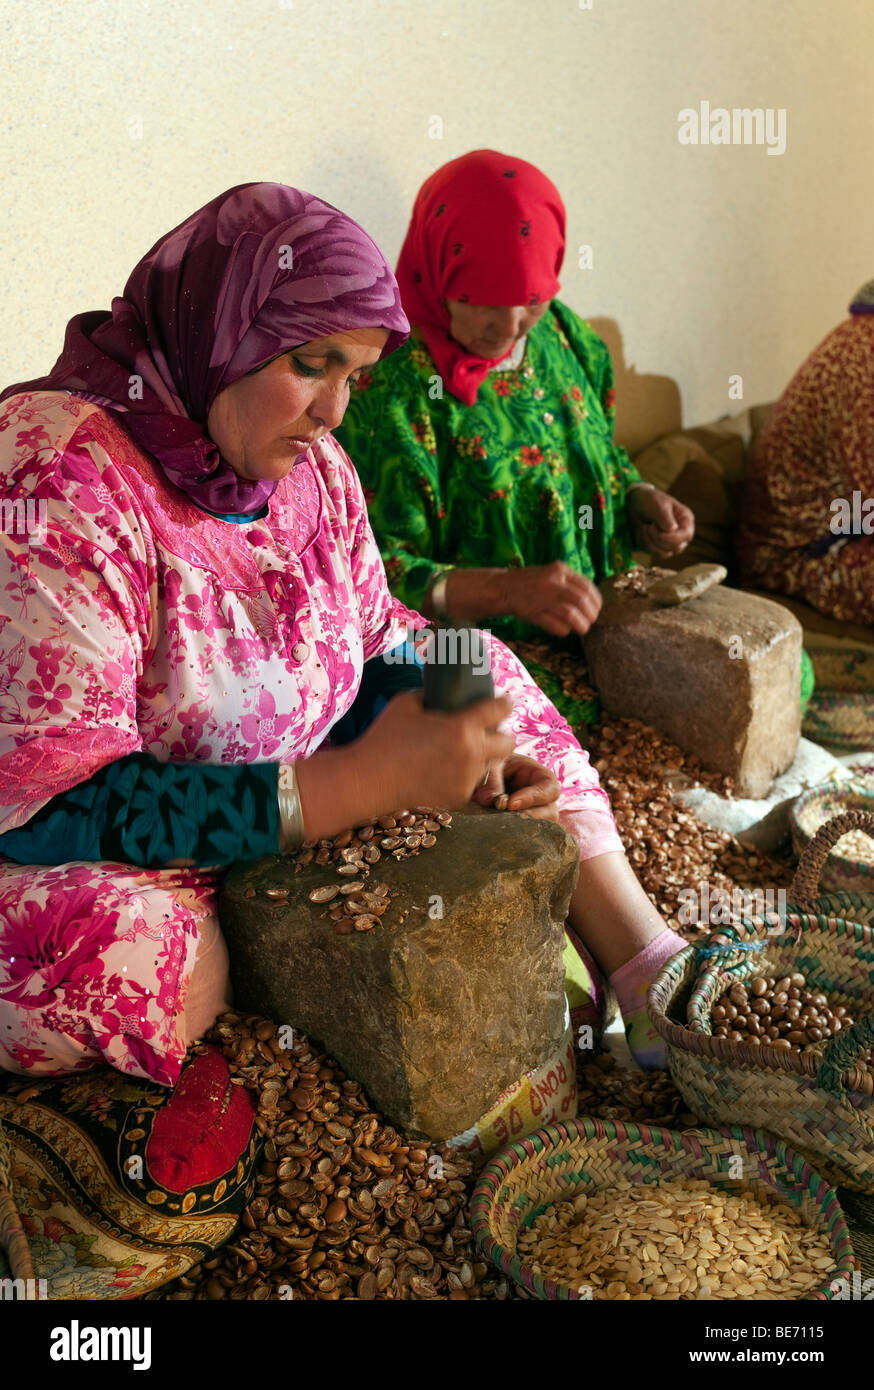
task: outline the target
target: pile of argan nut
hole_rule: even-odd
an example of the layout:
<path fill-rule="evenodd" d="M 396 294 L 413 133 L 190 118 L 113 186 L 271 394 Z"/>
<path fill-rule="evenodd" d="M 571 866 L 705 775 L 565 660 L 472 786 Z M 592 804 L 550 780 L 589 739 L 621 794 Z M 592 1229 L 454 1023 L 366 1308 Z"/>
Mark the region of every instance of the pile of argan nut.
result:
<path fill-rule="evenodd" d="M 191 1051 L 196 1055 L 210 1042 L 220 1044 L 234 1083 L 248 1089 L 257 1101 L 256 1126 L 266 1141 L 253 1193 L 231 1242 L 158 1293 L 157 1297 L 181 1300 L 469 1300 L 514 1298 L 516 1289 L 476 1251 L 466 1209 L 475 1178 L 470 1161 L 442 1144 L 405 1138 L 372 1109 L 360 1083 L 347 1078 L 335 1060 L 315 1050 L 297 1029 L 287 1046 L 289 1029 L 260 1018 L 226 1013 Z"/>
<path fill-rule="evenodd" d="M 611 1188 L 588 1191 L 550 1206 L 519 1234 L 517 1249 L 520 1258 L 538 1273 L 595 1300 L 634 1301 L 802 1299 L 825 1283 L 836 1262 L 826 1232 L 806 1226 L 798 1211 L 785 1202 L 763 1201 L 752 1191 L 727 1192 L 708 1180 L 679 1177 L 658 1182 L 619 1182 Z"/>
<path fill-rule="evenodd" d="M 610 1051 L 586 1052 L 577 1050 L 578 1115 L 625 1123 L 657 1125 L 668 1128 L 681 1129 L 695 1126 L 698 1122 L 675 1087 L 668 1071 L 658 1069 L 646 1070 L 621 1066 Z"/>
<path fill-rule="evenodd" d="M 477 1177 L 468 1161 L 439 1145 L 405 1139 L 370 1108 L 361 1085 L 345 1078 L 336 1061 L 313 1051 L 305 1038 L 296 1034 L 294 1048 L 283 1050 L 276 1023 L 229 1014 L 219 1020 L 207 1039 L 221 1043 L 234 1080 L 259 1096 L 258 1126 L 267 1141 L 255 1192 L 232 1242 L 156 1296 L 183 1299 L 524 1299 L 530 1296 L 478 1257 L 469 1225 L 466 1206 Z M 789 886 L 790 862 L 762 855 L 722 832 L 711 830 L 673 801 L 665 774 L 730 793 L 729 780 L 707 771 L 654 729 L 635 720 L 611 719 L 586 732 L 585 742 L 611 803 L 621 838 L 645 890 L 674 928 L 692 939 L 711 928 L 708 922 L 684 926 L 676 921 L 679 890 L 709 879 L 710 890 Z M 447 812 L 414 807 L 300 849 L 295 857 L 299 866 L 336 864 L 337 882 L 312 891 L 341 934 L 386 925 L 391 893 L 375 879 L 374 868 L 387 854 L 399 858 L 428 849 L 453 817 Z M 637 1072 L 620 1067 L 608 1052 L 578 1056 L 579 1114 L 680 1127 L 694 1123 L 666 1072 Z M 513 643 L 516 653 L 552 671 L 568 696 L 592 697 L 581 653 L 542 643 Z"/>
<path fill-rule="evenodd" d="M 746 984 L 737 981 L 725 991 L 712 1009 L 713 1036 L 749 1045 L 802 1051 L 812 1048 L 820 1050 L 826 1041 L 854 1023 L 854 1017 L 847 1005 L 831 1001 L 823 991 L 810 988 L 803 972 L 795 971 L 779 978 L 757 975 Z M 874 1091 L 874 1078 L 867 1072 L 862 1082 L 869 1095 Z M 856 1065 L 870 1067 L 872 1058 L 869 1050 Z"/>
<path fill-rule="evenodd" d="M 711 903 L 739 888 L 780 890 L 791 885 L 793 866 L 790 859 L 762 853 L 725 832 L 708 827 L 672 797 L 671 785 L 702 785 L 728 796 L 733 787 L 730 778 L 703 769 L 696 755 L 688 755 L 658 730 L 635 719 L 605 717 L 599 725 L 578 731 L 610 801 L 618 832 L 641 884 L 671 928 L 691 941 L 714 928 L 715 922 L 679 920 L 680 892 L 708 881 Z M 511 642 L 520 661 L 538 663 L 559 680 L 565 694 L 583 701 L 597 694 L 590 685 L 582 652 L 542 643 Z"/>
<path fill-rule="evenodd" d="M 677 571 L 666 568 L 654 566 L 648 567 L 636 566 L 614 577 L 613 589 L 618 592 L 624 592 L 632 595 L 645 597 L 652 583 L 664 578 L 676 578 Z"/>

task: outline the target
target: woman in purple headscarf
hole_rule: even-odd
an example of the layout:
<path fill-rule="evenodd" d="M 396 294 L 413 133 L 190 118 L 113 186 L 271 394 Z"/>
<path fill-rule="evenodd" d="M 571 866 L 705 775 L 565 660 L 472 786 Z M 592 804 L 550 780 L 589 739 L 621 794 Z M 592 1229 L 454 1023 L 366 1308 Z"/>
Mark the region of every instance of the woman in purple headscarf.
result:
<path fill-rule="evenodd" d="M 7 388 L 0 411 L 0 479 L 6 520 L 0 554 L 0 1063 L 13 1071 L 62 1073 L 104 1062 L 170 1085 L 177 1079 L 187 1045 L 210 1025 L 228 997 L 228 963 L 214 908 L 222 866 L 320 839 L 410 803 L 455 806 L 468 802 L 490 766 L 502 769 L 513 808 L 561 820 L 581 843 L 581 858 L 621 859 L 621 844 L 596 775 L 568 729 L 510 652 L 489 640 L 497 697 L 450 716 L 425 712 L 418 693 L 400 694 L 353 741 L 338 745 L 337 732 L 357 698 L 365 663 L 399 647 L 425 621 L 390 596 L 356 472 L 332 436 L 357 375 L 403 342 L 409 332 L 393 275 L 372 239 L 353 221 L 320 199 L 277 184 L 248 184 L 225 192 L 160 240 L 135 269 L 111 311 L 80 315 L 69 324 L 63 353 L 48 377 Z M 629 872 L 625 906 L 605 916 L 626 960 L 664 927 Z"/>

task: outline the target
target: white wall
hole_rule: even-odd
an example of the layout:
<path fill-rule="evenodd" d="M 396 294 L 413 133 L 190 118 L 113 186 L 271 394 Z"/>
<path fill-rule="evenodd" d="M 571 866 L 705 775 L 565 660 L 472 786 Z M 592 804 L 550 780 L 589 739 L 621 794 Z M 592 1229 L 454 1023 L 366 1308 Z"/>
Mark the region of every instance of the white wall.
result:
<path fill-rule="evenodd" d="M 621 436 L 633 447 L 671 428 L 742 408 L 728 400 L 728 375 L 743 375 L 745 404 L 775 397 L 808 351 L 844 314 L 852 292 L 874 273 L 874 6 L 870 0 L 595 0 L 589 10 L 570 0 L 196 0 L 0 0 L 0 253 L 3 262 L 0 380 L 4 383 L 48 369 L 60 350 L 65 322 L 74 312 L 108 306 L 135 262 L 161 234 L 226 186 L 261 177 L 296 184 L 333 201 L 363 222 L 394 260 L 400 247 L 414 192 L 433 167 L 471 148 L 493 146 L 541 165 L 561 189 L 569 210 L 569 248 L 562 297 L 601 327 L 616 357 Z M 787 153 L 769 157 L 764 147 L 684 147 L 677 142 L 678 112 L 705 99 L 714 106 L 787 108 Z M 594 269 L 578 268 L 576 247 L 593 245 Z M 443 139 L 431 139 L 435 115 L 443 120 Z"/>

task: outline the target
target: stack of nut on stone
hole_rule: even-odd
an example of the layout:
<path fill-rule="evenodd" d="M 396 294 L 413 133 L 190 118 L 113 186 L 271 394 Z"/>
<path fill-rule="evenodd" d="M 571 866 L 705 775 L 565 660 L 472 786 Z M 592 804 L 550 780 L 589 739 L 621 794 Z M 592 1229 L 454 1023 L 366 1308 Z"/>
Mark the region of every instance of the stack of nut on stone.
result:
<path fill-rule="evenodd" d="M 554 1054 L 564 1035 L 564 921 L 578 872 L 578 846 L 559 825 L 514 814 L 478 810 L 454 815 L 419 807 L 362 826 L 289 857 L 275 856 L 234 867 L 223 883 L 218 911 L 229 950 L 236 1008 L 300 1029 L 319 1042 L 366 1089 L 378 1111 L 409 1134 L 444 1140 L 470 1129 L 506 1088 Z"/>
<path fill-rule="evenodd" d="M 340 881 L 321 885 L 309 891 L 310 902 L 320 905 L 331 904 L 327 914 L 335 924 L 334 929 L 337 934 L 373 930 L 388 911 L 394 894 L 385 881 L 376 882 L 376 866 L 389 855 L 397 861 L 433 847 L 437 841 L 437 834 L 452 824 L 452 813 L 419 807 L 411 811 L 403 810 L 341 833 L 332 840 L 306 843 L 293 858 L 299 870 L 311 864 L 334 867 Z M 267 894 L 275 900 L 288 898 L 285 889 L 268 889 Z M 255 896 L 255 889 L 249 888 L 246 896 Z"/>

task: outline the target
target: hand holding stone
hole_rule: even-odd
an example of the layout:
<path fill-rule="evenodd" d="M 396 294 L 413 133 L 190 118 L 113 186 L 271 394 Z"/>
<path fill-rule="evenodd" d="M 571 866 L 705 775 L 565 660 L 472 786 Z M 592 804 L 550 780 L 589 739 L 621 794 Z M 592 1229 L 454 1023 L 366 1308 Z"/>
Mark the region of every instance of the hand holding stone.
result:
<path fill-rule="evenodd" d="M 497 726 L 512 713 L 512 701 L 506 696 L 478 702 L 461 711 L 451 713 L 423 708 L 421 691 L 408 691 L 394 697 L 353 747 L 361 779 L 367 787 L 367 804 L 380 803 L 379 815 L 401 806 L 422 805 L 455 809 L 469 802 L 481 780 L 487 763 L 499 766 L 514 752 L 514 737 L 498 732 Z"/>

